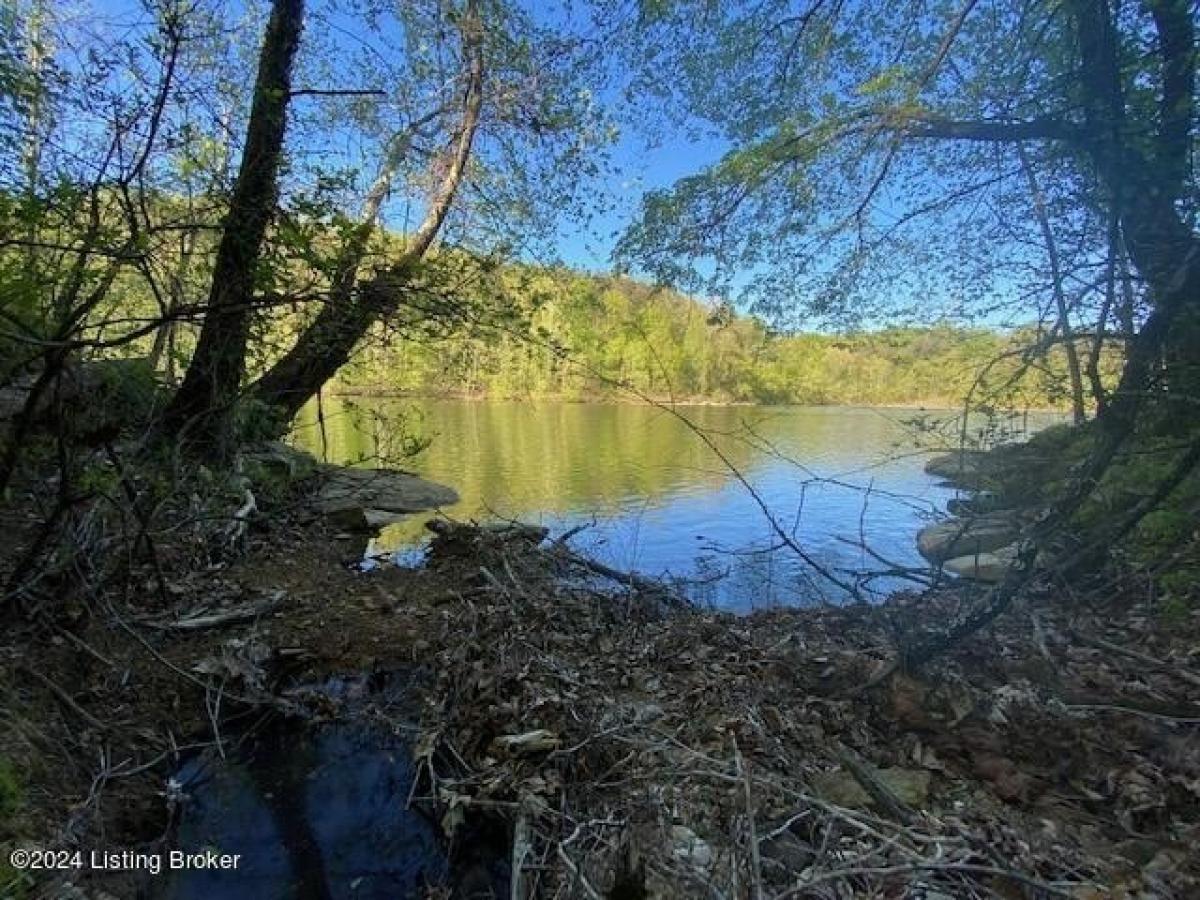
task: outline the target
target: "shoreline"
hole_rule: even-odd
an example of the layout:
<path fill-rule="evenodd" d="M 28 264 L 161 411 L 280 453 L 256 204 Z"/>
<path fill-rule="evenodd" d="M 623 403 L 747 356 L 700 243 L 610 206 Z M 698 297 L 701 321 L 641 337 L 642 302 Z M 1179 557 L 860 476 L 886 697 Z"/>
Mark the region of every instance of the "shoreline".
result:
<path fill-rule="evenodd" d="M 374 723 L 407 739 L 421 775 L 410 796 L 441 827 L 448 847 L 469 844 L 482 828 L 500 836 L 495 859 L 514 859 L 524 840 L 546 852 L 537 876 L 552 894 L 584 879 L 608 892 L 628 845 L 651 864 L 643 886 L 656 897 L 692 896 L 699 880 L 731 890 L 754 864 L 740 836 L 750 809 L 759 828 L 760 878 L 776 894 L 804 875 L 883 894 L 930 886 L 983 892 L 993 879 L 1058 881 L 1079 888 L 1148 878 L 1145 859 L 1126 856 L 1124 825 L 1145 792 L 1187 772 L 1166 770 L 1127 798 L 1109 773 L 1134 769 L 1165 737 L 1187 702 L 1185 685 L 1120 654 L 1087 655 L 1081 647 L 1128 643 L 1133 622 L 1161 659 L 1200 634 L 1200 628 L 1157 627 L 1151 602 L 1043 602 L 1003 619 L 923 667 L 881 680 L 910 636 L 957 614 L 965 597 L 955 585 L 925 596 L 899 591 L 877 607 L 776 608 L 739 615 L 666 603 L 650 583 L 600 590 L 564 572 L 553 541 L 538 529 L 455 529 L 417 570 L 383 566 L 364 572 L 348 567 L 346 535 L 324 518 L 302 523 L 288 501 L 242 555 L 219 568 L 172 571 L 172 606 L 154 615 L 120 600 L 121 629 L 105 616 L 87 618 L 75 636 L 91 653 L 46 632 L 24 648 L 38 661 L 32 679 L 21 657 L 0 651 L 0 683 L 14 685 L 13 717 L 37 723 L 53 751 L 31 744 L 39 764 L 24 764 L 17 730 L 0 742 L 0 755 L 20 761 L 41 804 L 26 822 L 30 839 L 48 846 L 71 820 L 81 841 L 102 830 L 117 847 L 178 840 L 176 813 L 161 791 L 188 753 L 202 752 L 218 767 L 265 716 L 307 731 L 323 723 Z M 1154 860 L 1186 840 L 1167 827 L 1195 810 L 1183 793 L 1161 798 L 1162 817 L 1137 820 Z M 969 868 L 979 843 L 1017 847 L 999 875 L 954 868 L 951 881 L 936 880 L 947 851 Z M 96 747 L 130 762 L 130 775 L 104 782 L 104 806 L 78 808 L 93 786 Z M 127 897 L 146 885 L 138 873 L 92 872 L 85 887 Z M 876 877 L 819 848 L 857 822 L 853 860 L 867 860 Z M 392 709 L 371 682 L 402 674 L 409 702 Z M 147 623 L 185 620 L 206 603 L 210 625 L 180 630 Z M 299 689 L 354 681 L 367 693 L 352 704 L 332 690 Z M 1080 829 L 1068 810 L 1083 793 L 1090 825 Z M 1114 728 L 1114 710 L 1132 710 L 1139 729 Z M 1151 683 L 1154 704 L 1125 686 L 1135 680 Z M 252 616 L 231 615 L 253 598 L 258 605 Z M 226 701 L 214 714 L 214 691 Z"/>
<path fill-rule="evenodd" d="M 645 399 L 611 394 L 580 396 L 553 394 L 533 394 L 525 396 L 501 396 L 476 392 L 425 392 L 363 387 L 336 387 L 327 391 L 330 397 L 440 402 L 487 403 L 546 403 L 606 406 L 625 405 L 636 406 L 693 407 L 832 409 L 889 409 L 910 411 L 946 412 L 961 413 L 962 407 L 943 400 L 892 402 L 805 402 L 773 402 L 746 400 L 729 400 L 701 397 L 652 396 Z M 1069 407 L 1031 406 L 1011 411 L 1015 416 L 1025 413 L 1068 414 Z"/>

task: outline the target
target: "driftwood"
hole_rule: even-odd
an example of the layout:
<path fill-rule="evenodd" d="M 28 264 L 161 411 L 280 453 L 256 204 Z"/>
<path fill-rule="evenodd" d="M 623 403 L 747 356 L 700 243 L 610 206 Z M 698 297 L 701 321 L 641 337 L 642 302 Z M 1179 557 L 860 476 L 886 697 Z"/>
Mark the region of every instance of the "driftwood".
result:
<path fill-rule="evenodd" d="M 487 525 L 454 522 L 442 519 L 436 519 L 426 522 L 426 528 L 436 534 L 429 551 L 435 556 L 467 556 L 488 544 L 503 547 L 510 544 L 532 549 L 537 548 L 548 537 L 549 529 L 516 522 L 505 522 Z M 611 567 L 572 550 L 565 543 L 566 539 L 581 530 L 582 526 L 569 532 L 539 551 L 558 561 L 615 582 L 639 592 L 671 597 L 675 596 L 668 586 L 659 580 Z M 485 575 L 491 579 L 495 577 L 484 568 Z"/>

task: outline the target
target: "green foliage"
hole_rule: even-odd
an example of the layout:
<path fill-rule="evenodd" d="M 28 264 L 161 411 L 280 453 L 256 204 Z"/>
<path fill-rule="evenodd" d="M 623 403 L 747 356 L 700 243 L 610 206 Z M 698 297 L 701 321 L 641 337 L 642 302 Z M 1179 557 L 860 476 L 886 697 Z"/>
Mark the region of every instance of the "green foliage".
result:
<path fill-rule="evenodd" d="M 280 414 L 278 410 L 266 403 L 251 397 L 240 400 L 235 410 L 235 427 L 240 438 L 247 443 L 272 440 L 285 430 L 286 423 L 280 421 Z"/>
<path fill-rule="evenodd" d="M 1003 356 L 976 387 L 972 399 L 1002 407 L 1058 406 L 1063 399 L 1059 385 L 1067 380 L 1060 352 L 1050 352 L 1021 379 L 1017 355 L 1003 355 L 1032 341 L 1031 335 L 940 326 L 847 333 L 775 333 L 757 318 L 737 315 L 727 306 L 712 307 L 676 292 L 617 277 L 590 276 L 565 270 L 512 269 L 500 275 L 500 297 L 492 306 L 508 309 L 508 317 L 442 334 L 376 342 L 340 375 L 340 386 L 368 392 L 465 395 L 504 398 L 547 396 L 571 399 L 600 399 L 627 396 L 629 391 L 659 399 L 788 404 L 889 404 L 953 406 L 961 404 L 988 364 Z"/>
<path fill-rule="evenodd" d="M 1200 531 L 1197 527 L 1197 512 L 1200 508 L 1200 473 L 1194 472 L 1154 509 L 1144 516 L 1119 544 L 1124 560 L 1153 577 L 1162 592 L 1161 613 L 1167 617 L 1186 614 L 1195 606 L 1200 578 Z M 1145 418 L 1072 521 L 1084 542 L 1106 542 L 1135 506 L 1151 495 L 1171 472 L 1195 435 L 1194 423 L 1189 434 L 1164 433 L 1163 423 L 1153 416 Z M 1026 443 L 1003 450 L 999 480 L 992 486 L 1008 505 L 1049 505 L 1072 484 L 1095 446 L 1095 428 L 1090 424 L 1081 428 L 1065 425 L 1045 429 Z"/>

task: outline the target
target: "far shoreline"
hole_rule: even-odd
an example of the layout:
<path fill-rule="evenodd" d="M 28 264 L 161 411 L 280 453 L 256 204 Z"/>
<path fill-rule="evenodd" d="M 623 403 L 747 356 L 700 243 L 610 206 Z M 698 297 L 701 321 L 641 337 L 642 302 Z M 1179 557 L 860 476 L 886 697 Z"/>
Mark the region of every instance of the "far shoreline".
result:
<path fill-rule="evenodd" d="M 330 397 L 388 400 L 447 401 L 477 403 L 553 403 L 604 406 L 724 407 L 735 408 L 780 408 L 879 409 L 959 413 L 963 411 L 962 404 L 954 404 L 944 399 L 882 402 L 776 402 L 695 397 L 595 395 L 579 396 L 558 394 L 496 395 L 483 392 L 448 391 L 423 392 L 371 387 L 335 386 L 327 392 Z M 1027 406 L 1013 410 L 1013 414 L 1032 413 L 1069 413 L 1068 406 Z"/>

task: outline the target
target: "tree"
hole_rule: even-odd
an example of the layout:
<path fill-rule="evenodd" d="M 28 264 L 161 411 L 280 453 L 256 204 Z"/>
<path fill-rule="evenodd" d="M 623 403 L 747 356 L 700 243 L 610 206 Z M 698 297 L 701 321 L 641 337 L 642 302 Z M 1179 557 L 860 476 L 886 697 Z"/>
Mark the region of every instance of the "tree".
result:
<path fill-rule="evenodd" d="M 638 35 L 653 67 L 682 73 L 670 91 L 684 101 L 689 114 L 713 124 L 732 147 L 716 165 L 648 198 L 641 219 L 622 244 L 623 255 L 663 277 L 697 279 L 695 260 L 718 272 L 754 271 L 742 294 L 764 306 L 790 299 L 808 313 L 872 314 L 871 294 L 896 302 L 895 284 L 924 287 L 921 298 L 974 290 L 976 308 L 1010 284 L 1012 267 L 1029 253 L 1014 233 L 1004 188 L 1022 177 L 1019 149 L 1034 168 L 1055 167 L 1061 194 L 1077 197 L 1066 222 L 1085 235 L 1083 255 L 1100 267 L 1109 248 L 1110 213 L 1146 290 L 1148 307 L 1119 386 L 1101 418 L 1106 439 L 1095 460 L 1094 477 L 1132 423 L 1168 343 L 1179 360 L 1175 376 L 1194 366 L 1195 342 L 1169 340 L 1198 303 L 1200 241 L 1190 219 L 1198 198 L 1195 176 L 1188 164 L 1196 112 L 1194 11 L 1187 0 L 1145 0 L 1138 4 L 1083 0 L 1062 4 L 1025 0 L 967 0 L 952 7 L 910 3 L 877 15 L 818 0 L 796 12 L 790 3 L 770 2 L 730 12 L 694 3 L 655 8 Z"/>
<path fill-rule="evenodd" d="M 261 249 L 276 203 L 293 68 L 303 26 L 304 0 L 275 0 L 262 43 L 245 146 L 216 256 L 203 330 L 185 377 L 165 414 L 166 428 L 183 434 L 186 442 L 200 447 L 217 459 L 229 459 L 235 448 L 234 408 L 245 372 L 246 349 Z"/>
<path fill-rule="evenodd" d="M 423 221 L 385 272 L 376 275 L 365 285 L 356 284 L 371 232 L 401 156 L 409 145 L 406 134 L 394 135 L 379 177 L 367 196 L 360 222 L 337 261 L 328 302 L 296 341 L 295 345 L 258 380 L 251 393 L 278 409 L 282 422 L 290 421 L 308 399 L 348 361 L 351 353 L 373 323 L 393 313 L 415 281 L 415 268 L 431 247 L 445 220 L 466 172 L 479 122 L 483 99 L 484 73 L 482 25 L 476 4 L 469 0 L 460 23 L 463 63 L 461 117 L 448 148 L 443 179 L 431 198 Z"/>

